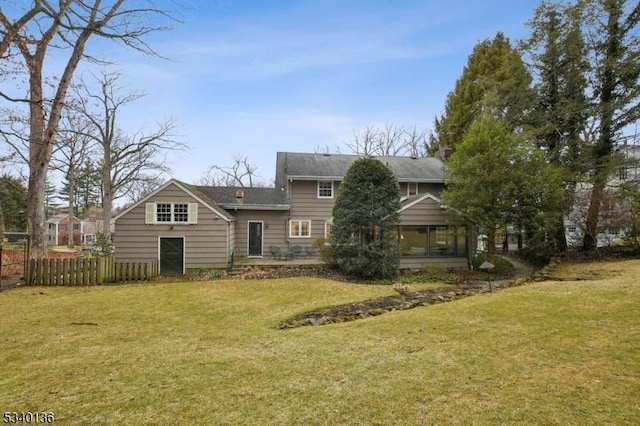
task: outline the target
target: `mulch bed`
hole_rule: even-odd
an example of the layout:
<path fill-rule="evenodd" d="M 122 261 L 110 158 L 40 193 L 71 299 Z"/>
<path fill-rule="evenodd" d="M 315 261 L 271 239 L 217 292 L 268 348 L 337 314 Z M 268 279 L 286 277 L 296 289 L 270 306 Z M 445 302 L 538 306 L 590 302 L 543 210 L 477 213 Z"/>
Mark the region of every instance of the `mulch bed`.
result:
<path fill-rule="evenodd" d="M 488 284 L 483 282 L 460 284 L 437 289 L 412 292 L 403 295 L 389 296 L 378 298 L 356 303 L 345 304 L 312 311 L 297 315 L 281 323 L 278 328 L 285 329 L 314 325 L 319 325 L 351 321 L 365 318 L 399 310 L 403 310 L 440 303 L 448 302 L 471 296 L 482 294 L 490 291 Z M 530 280 L 523 278 L 498 282 L 492 285 L 493 291 L 503 288 L 522 285 Z"/>

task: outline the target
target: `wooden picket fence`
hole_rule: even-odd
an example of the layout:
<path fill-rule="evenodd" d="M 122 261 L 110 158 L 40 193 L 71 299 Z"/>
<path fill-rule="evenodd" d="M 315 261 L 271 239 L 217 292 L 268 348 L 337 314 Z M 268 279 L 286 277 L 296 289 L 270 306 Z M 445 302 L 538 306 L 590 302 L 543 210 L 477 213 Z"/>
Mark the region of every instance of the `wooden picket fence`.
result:
<path fill-rule="evenodd" d="M 80 258 L 70 259 L 33 259 L 29 261 L 28 275 L 26 281 L 27 285 L 48 286 L 77 286 L 98 285 L 106 283 L 143 281 L 158 276 L 159 272 L 158 261 L 140 262 L 115 262 L 114 257 L 100 257 L 91 259 Z"/>

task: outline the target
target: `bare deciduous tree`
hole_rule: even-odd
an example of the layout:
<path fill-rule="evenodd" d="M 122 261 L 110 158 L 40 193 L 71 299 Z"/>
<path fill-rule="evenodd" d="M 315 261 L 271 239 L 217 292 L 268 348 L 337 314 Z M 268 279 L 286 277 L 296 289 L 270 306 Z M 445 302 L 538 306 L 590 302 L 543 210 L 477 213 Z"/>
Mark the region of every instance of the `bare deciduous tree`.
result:
<path fill-rule="evenodd" d="M 96 78 L 100 89 L 98 93 L 94 92 L 85 81 L 74 90 L 77 111 L 92 125 L 87 134 L 95 143 L 99 151 L 102 174 L 102 201 L 104 230 L 108 230 L 111 219 L 114 200 L 126 196 L 131 189 L 148 186 L 148 182 L 157 183 L 161 174 L 169 171 L 165 157 L 167 151 L 181 150 L 186 148 L 185 144 L 177 141 L 172 133 L 176 124 L 171 120 L 157 123 L 154 130 L 141 129 L 132 134 L 127 134 L 118 127 L 118 122 L 125 107 L 145 95 L 137 91 L 124 95 L 119 94 L 125 90 L 117 84 L 120 77 L 117 73 L 103 72 L 101 76 Z"/>
<path fill-rule="evenodd" d="M 99 0 L 61 0 L 54 2 L 47 0 L 34 0 L 23 4 L 18 3 L 7 8 L 0 8 L 0 58 L 19 58 L 28 76 L 28 93 L 24 96 L 16 96 L 0 88 L 0 96 L 10 101 L 23 102 L 28 105 L 29 131 L 28 151 L 29 173 L 27 219 L 30 237 L 30 255 L 35 258 L 43 257 L 46 253 L 44 200 L 45 196 L 45 182 L 66 97 L 75 72 L 81 60 L 89 58 L 85 52 L 88 40 L 93 37 L 113 40 L 146 54 L 157 54 L 144 42 L 144 37 L 152 32 L 168 28 L 161 25 L 149 24 L 157 20 L 148 18 L 172 19 L 167 12 L 156 7 L 152 0 L 132 3 L 121 0 L 114 0 L 106 2 Z M 55 51 L 56 60 L 63 64 L 60 77 L 51 88 L 51 95 L 44 84 L 47 60 L 54 55 L 50 51 Z"/>
<path fill-rule="evenodd" d="M 72 224 L 72 220 L 75 215 L 76 176 L 79 169 L 89 156 L 94 144 L 92 140 L 88 135 L 90 123 L 80 117 L 69 113 L 67 110 L 61 122 L 61 129 L 57 146 L 54 150 L 51 165 L 51 169 L 63 172 L 68 184 L 67 190 L 68 204 L 68 225 L 69 229 L 67 242 L 68 248 L 73 248 L 74 244 Z"/>
<path fill-rule="evenodd" d="M 382 129 L 374 126 L 367 126 L 363 131 L 355 131 L 353 140 L 345 144 L 352 153 L 359 155 L 376 156 L 424 156 L 426 143 L 426 131 L 418 131 L 417 127 L 407 128 L 391 124 L 387 124 Z"/>
<path fill-rule="evenodd" d="M 218 186 L 258 187 L 262 187 L 266 186 L 261 177 L 257 172 L 257 167 L 249 162 L 248 156 L 240 157 L 234 157 L 234 163 L 230 166 L 224 166 L 214 165 L 210 167 L 206 175 L 200 181 L 201 185 Z"/>

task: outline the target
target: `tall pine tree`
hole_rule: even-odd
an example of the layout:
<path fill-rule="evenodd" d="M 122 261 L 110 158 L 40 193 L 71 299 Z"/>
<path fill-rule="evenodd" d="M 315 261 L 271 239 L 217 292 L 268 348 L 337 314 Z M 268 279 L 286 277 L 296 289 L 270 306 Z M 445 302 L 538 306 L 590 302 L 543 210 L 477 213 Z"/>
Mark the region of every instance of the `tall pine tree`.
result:
<path fill-rule="evenodd" d="M 531 134 L 538 146 L 546 151 L 550 162 L 558 167 L 561 172 L 563 197 L 562 214 L 557 216 L 554 234 L 556 252 L 561 253 L 567 250 L 564 221 L 564 215 L 569 213 L 572 207 L 577 182 L 585 170 L 584 145 L 581 136 L 586 124 L 589 111 L 589 104 L 586 93 L 586 73 L 588 69 L 581 29 L 581 20 L 577 7 L 543 2 L 535 11 L 534 16 L 530 22 L 531 34 L 529 39 L 521 43 L 523 50 L 529 54 L 535 81 L 534 87 L 535 98 L 531 124 Z"/>
<path fill-rule="evenodd" d="M 579 3 L 583 6 L 585 22 L 588 33 L 592 86 L 590 91 L 593 95 L 592 101 L 596 108 L 594 117 L 598 127 L 596 140 L 591 149 L 591 159 L 593 166 L 593 183 L 591 197 L 585 223 L 585 234 L 583 244 L 584 250 L 594 250 L 597 246 L 598 224 L 601 204 L 605 193 L 605 187 L 612 171 L 612 161 L 619 138 L 626 127 L 640 119 L 640 37 L 639 33 L 640 13 L 640 5 L 637 1 L 617 0 L 584 0 Z"/>
<path fill-rule="evenodd" d="M 511 131 L 519 130 L 525 125 L 531 104 L 531 77 L 518 51 L 511 44 L 508 38 L 502 33 L 498 33 L 493 39 L 484 41 L 475 46 L 461 75 L 457 81 L 454 89 L 447 97 L 444 113 L 434 121 L 434 132 L 431 136 L 429 151 L 433 153 L 444 147 L 455 148 L 462 140 L 471 123 L 483 112 L 489 112 L 493 115 L 501 118 Z"/>

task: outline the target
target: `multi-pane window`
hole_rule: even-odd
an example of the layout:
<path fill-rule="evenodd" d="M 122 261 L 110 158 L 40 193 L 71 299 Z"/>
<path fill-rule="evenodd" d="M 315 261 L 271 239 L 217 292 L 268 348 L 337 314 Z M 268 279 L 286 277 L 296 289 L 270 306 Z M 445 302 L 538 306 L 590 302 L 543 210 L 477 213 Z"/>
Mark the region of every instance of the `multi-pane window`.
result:
<path fill-rule="evenodd" d="M 333 182 L 331 181 L 318 181 L 318 185 L 317 194 L 318 198 L 333 198 Z"/>
<path fill-rule="evenodd" d="M 156 203 L 156 222 L 172 222 L 172 203 Z"/>
<path fill-rule="evenodd" d="M 295 238 L 302 238 L 311 236 L 311 220 L 291 220 L 289 224 L 290 225 L 289 232 L 290 237 Z"/>
<path fill-rule="evenodd" d="M 182 203 L 178 204 L 174 204 L 173 207 L 173 221 L 176 222 L 188 222 L 188 204 L 186 203 Z"/>
<path fill-rule="evenodd" d="M 155 223 L 189 223 L 189 203 L 155 203 Z"/>

